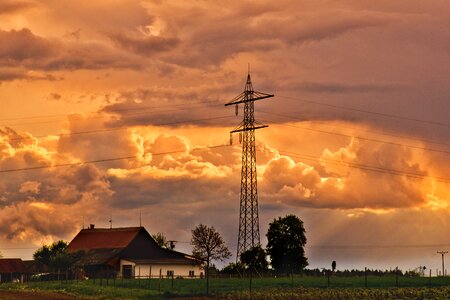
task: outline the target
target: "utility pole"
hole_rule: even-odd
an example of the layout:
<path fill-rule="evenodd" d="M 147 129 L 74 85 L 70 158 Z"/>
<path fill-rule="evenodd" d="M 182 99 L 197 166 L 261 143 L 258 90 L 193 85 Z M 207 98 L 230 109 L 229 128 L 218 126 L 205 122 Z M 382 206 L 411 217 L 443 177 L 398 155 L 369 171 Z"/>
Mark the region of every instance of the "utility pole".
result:
<path fill-rule="evenodd" d="M 448 251 L 437 251 L 437 254 L 441 254 L 442 258 L 442 276 L 445 276 L 444 269 L 445 269 L 444 266 L 444 255 L 448 253 Z"/>
<path fill-rule="evenodd" d="M 244 104 L 244 113 L 243 120 L 235 129 L 230 132 L 230 143 L 232 143 L 232 133 L 239 133 L 239 139 L 242 144 L 242 162 L 241 177 L 240 208 L 239 229 L 236 261 L 239 260 L 240 254 L 251 248 L 260 244 L 258 206 L 257 183 L 256 160 L 255 135 L 255 130 L 262 128 L 269 127 L 268 126 L 255 121 L 254 114 L 254 101 L 260 100 L 272 97 L 275 95 L 254 91 L 253 89 L 249 69 L 244 91 L 224 106 L 236 105 L 236 116 L 238 113 L 238 104 Z"/>

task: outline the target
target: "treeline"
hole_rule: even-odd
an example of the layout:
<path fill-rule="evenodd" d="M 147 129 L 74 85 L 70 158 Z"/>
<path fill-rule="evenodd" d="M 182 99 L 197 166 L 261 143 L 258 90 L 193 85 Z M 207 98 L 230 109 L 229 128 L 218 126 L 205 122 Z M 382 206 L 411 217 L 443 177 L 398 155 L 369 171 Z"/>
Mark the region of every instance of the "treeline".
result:
<path fill-rule="evenodd" d="M 325 276 L 329 273 L 335 276 L 341 277 L 360 276 L 370 275 L 375 276 L 390 276 L 394 275 L 410 277 L 417 277 L 421 275 L 418 272 L 414 271 L 407 271 L 403 272 L 403 271 L 399 269 L 385 270 L 372 269 L 362 270 L 355 269 L 349 270 L 343 270 L 333 271 L 326 269 L 321 269 L 318 268 L 314 269 L 305 269 L 303 272 L 304 275 L 315 276 Z"/>
<path fill-rule="evenodd" d="M 342 277 L 371 276 L 394 276 L 396 275 L 406 277 L 417 277 L 422 276 L 416 271 L 407 271 L 403 272 L 401 269 L 385 270 L 372 269 L 362 270 L 355 269 L 349 270 L 341 270 L 333 271 L 329 269 L 322 269 L 316 268 L 314 269 L 305 269 L 300 272 L 294 272 L 294 274 L 306 276 L 333 276 Z M 223 275 L 245 275 L 248 271 L 243 264 L 239 264 L 232 263 L 219 270 L 213 266 L 210 271 L 212 274 Z M 292 273 L 279 273 L 272 269 L 267 269 L 263 270 L 259 270 L 259 275 L 264 276 L 290 276 Z"/>

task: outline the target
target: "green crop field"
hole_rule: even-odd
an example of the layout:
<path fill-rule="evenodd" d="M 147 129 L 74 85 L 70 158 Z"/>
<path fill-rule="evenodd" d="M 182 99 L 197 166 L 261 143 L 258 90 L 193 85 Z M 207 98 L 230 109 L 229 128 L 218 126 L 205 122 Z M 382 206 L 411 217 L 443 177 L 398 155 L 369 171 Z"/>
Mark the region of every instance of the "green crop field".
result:
<path fill-rule="evenodd" d="M 210 283 L 210 295 L 215 298 L 228 299 L 354 299 L 450 299 L 450 277 L 443 277 L 426 278 L 422 277 L 399 277 L 397 286 L 396 276 L 369 276 L 367 280 L 368 288 L 365 288 L 365 277 L 331 277 L 329 283 L 327 277 L 300 276 L 292 278 L 252 278 L 252 289 L 250 293 L 250 280 L 246 278 L 211 278 Z M 56 291 L 74 295 L 96 299 L 119 299 L 184 298 L 205 298 L 205 279 L 146 279 L 136 280 L 130 279 L 98 280 L 72 281 L 30 282 L 23 284 L 0 284 L 0 289 L 18 289 L 34 291 Z"/>

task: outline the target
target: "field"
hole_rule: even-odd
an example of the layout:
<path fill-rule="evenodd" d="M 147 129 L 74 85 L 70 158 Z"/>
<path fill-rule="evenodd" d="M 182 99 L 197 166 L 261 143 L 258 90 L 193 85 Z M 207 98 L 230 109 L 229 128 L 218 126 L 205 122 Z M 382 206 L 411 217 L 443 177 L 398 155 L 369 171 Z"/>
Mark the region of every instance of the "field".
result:
<path fill-rule="evenodd" d="M 369 276 L 367 282 L 369 287 L 365 289 L 365 277 L 331 277 L 328 284 L 328 277 L 319 277 L 306 276 L 290 278 L 253 278 L 251 293 L 250 289 L 250 280 L 246 278 L 223 278 L 210 280 L 210 296 L 222 299 L 371 299 L 450 299 L 450 278 L 446 277 L 425 278 L 421 277 L 399 277 L 397 286 L 396 276 Z M 98 280 L 74 281 L 32 282 L 21 284 L 0 284 L 0 290 L 44 291 L 59 292 L 64 294 L 95 299 L 132 299 L 195 298 L 205 298 L 205 280 L 197 279 L 158 279 L 120 280 Z"/>

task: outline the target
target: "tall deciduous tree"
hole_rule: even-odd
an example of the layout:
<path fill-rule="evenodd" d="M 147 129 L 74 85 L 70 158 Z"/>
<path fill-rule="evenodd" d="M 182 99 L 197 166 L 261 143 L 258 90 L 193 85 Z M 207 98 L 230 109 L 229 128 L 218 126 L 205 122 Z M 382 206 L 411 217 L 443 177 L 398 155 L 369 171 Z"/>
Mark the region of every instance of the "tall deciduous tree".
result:
<path fill-rule="evenodd" d="M 287 215 L 286 217 L 275 219 L 269 224 L 269 228 L 266 236 L 268 240 L 267 249 L 268 254 L 270 255 L 272 267 L 279 273 L 296 273 L 301 271 L 309 264 L 305 255 L 304 247 L 307 241 L 302 221 L 294 215 Z"/>
<path fill-rule="evenodd" d="M 193 255 L 198 258 L 206 262 L 206 293 L 209 294 L 209 272 L 210 262 L 214 260 L 223 260 L 232 256 L 229 250 L 221 236 L 214 227 L 210 227 L 200 224 L 192 230 L 192 234 L 191 243 L 193 246 Z"/>

